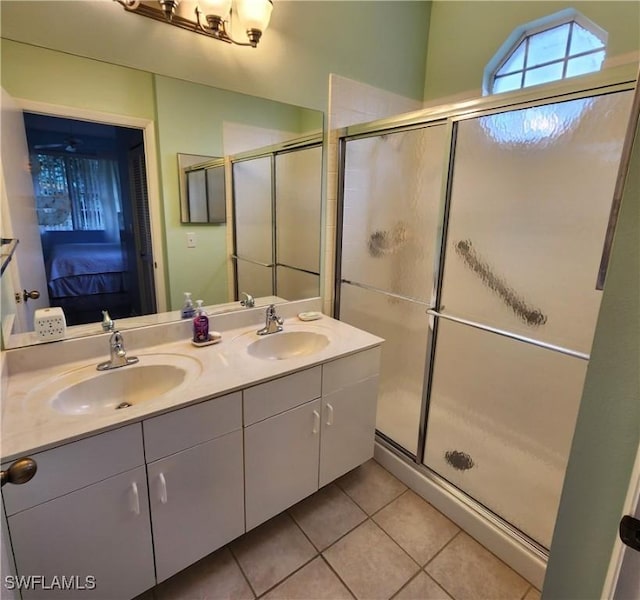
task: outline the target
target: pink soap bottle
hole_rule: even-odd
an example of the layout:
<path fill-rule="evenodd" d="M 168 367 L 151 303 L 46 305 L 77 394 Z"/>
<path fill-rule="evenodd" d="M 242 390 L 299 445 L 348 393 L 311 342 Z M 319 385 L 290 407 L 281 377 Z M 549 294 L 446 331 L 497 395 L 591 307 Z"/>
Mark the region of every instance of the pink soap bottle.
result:
<path fill-rule="evenodd" d="M 193 320 L 193 341 L 196 343 L 204 343 L 209 341 L 209 320 L 202 306 L 203 300 L 197 300 L 196 315 Z"/>

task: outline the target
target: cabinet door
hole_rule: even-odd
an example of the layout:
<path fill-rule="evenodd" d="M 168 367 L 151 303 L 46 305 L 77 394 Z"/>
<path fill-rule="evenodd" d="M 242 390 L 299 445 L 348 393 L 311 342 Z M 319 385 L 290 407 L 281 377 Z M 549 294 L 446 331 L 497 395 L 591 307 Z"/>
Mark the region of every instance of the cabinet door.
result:
<path fill-rule="evenodd" d="M 156 563 L 157 581 L 162 581 L 244 533 L 244 504 L 242 431 L 238 430 L 149 464 L 148 469 L 151 511 Z"/>
<path fill-rule="evenodd" d="M 22 591 L 23 600 L 34 598 L 88 598 L 97 599 L 132 598 L 154 585 L 154 568 L 145 469 L 139 467 L 13 515 L 8 518 L 18 576 L 42 576 L 41 583 Z M 55 581 L 64 584 L 72 584 L 75 589 L 56 589 L 44 590 L 44 586 L 56 588 Z M 95 582 L 95 589 L 91 589 L 91 581 Z"/>
<path fill-rule="evenodd" d="M 314 492 L 318 489 L 318 472 L 321 400 L 318 399 L 255 424 L 245 429 L 245 475 L 246 497 L 246 525 L 248 530 L 258 525 Z"/>
<path fill-rule="evenodd" d="M 319 487 L 324 486 L 350 470 L 369 460 L 373 456 L 376 418 L 376 408 L 378 388 L 378 377 L 375 376 L 324 396 L 322 402 L 322 424 L 319 481 Z"/>

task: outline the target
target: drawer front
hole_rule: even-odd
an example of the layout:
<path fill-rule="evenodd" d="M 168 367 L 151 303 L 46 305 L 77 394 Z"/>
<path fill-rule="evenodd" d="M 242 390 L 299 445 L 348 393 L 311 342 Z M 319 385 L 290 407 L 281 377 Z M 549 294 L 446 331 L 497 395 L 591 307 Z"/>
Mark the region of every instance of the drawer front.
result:
<path fill-rule="evenodd" d="M 371 349 L 364 351 L 327 363 L 323 366 L 322 389 L 324 395 L 331 393 L 358 382 L 374 376 L 378 374 L 379 370 L 381 351 L 381 347 L 376 347 Z"/>
<path fill-rule="evenodd" d="M 86 486 L 144 464 L 144 459 L 141 426 L 137 423 L 39 453 L 29 455 L 36 461 L 38 467 L 34 478 L 25 484 L 4 486 L 2 491 L 7 515 L 11 515 Z"/>
<path fill-rule="evenodd" d="M 249 388 L 244 391 L 244 425 L 247 426 L 320 397 L 321 393 L 321 366 L 309 369 Z"/>
<path fill-rule="evenodd" d="M 236 392 L 143 421 L 145 451 L 147 462 L 151 462 L 204 442 L 208 441 L 242 427 L 242 405 L 241 392 Z"/>

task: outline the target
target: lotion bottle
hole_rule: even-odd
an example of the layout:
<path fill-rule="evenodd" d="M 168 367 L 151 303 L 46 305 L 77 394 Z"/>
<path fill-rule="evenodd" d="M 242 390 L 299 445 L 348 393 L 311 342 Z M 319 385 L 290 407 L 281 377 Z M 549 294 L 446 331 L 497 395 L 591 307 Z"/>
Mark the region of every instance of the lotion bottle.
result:
<path fill-rule="evenodd" d="M 183 306 L 181 310 L 181 318 L 193 318 L 196 312 L 192 301 L 190 292 L 185 292 L 184 295 L 185 297 Z"/>
<path fill-rule="evenodd" d="M 193 320 L 193 342 L 201 344 L 209 341 L 209 320 L 202 306 L 203 300 L 197 300 L 196 315 Z"/>

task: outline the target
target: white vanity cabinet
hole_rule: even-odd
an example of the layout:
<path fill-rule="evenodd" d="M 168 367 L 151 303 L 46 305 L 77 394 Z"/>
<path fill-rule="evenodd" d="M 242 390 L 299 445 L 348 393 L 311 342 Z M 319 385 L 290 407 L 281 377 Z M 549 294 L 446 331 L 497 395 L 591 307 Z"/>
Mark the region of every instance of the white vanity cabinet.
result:
<path fill-rule="evenodd" d="M 245 452 L 245 482 L 246 526 L 249 530 L 286 509 L 347 472 L 373 457 L 380 349 L 374 348 L 244 390 Z"/>
<path fill-rule="evenodd" d="M 318 489 L 317 468 L 319 459 L 321 394 L 321 367 L 318 366 L 244 390 L 246 519 L 247 530 L 251 529 L 314 492 Z"/>
<path fill-rule="evenodd" d="M 34 598 L 130 598 L 146 590 L 155 583 L 146 476 L 140 424 L 135 424 L 33 455 L 38 465 L 38 471 L 32 480 L 24 485 L 7 485 L 2 490 L 18 575 L 42 577 L 32 580 L 31 588 L 22 590 L 23 600 Z"/>
<path fill-rule="evenodd" d="M 322 387 L 322 420 L 319 471 L 319 487 L 323 487 L 371 458 L 374 451 L 374 436 L 376 421 L 376 403 L 378 391 L 378 377 L 380 358 L 380 348 L 374 348 L 369 350 L 327 363 L 323 366 Z"/>
<path fill-rule="evenodd" d="M 143 424 L 144 430 L 157 581 L 161 582 L 244 533 L 244 498 L 242 420 L 242 398 L 238 392 L 146 420 Z"/>

